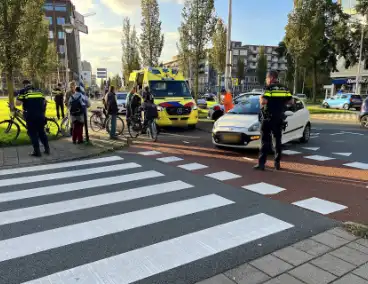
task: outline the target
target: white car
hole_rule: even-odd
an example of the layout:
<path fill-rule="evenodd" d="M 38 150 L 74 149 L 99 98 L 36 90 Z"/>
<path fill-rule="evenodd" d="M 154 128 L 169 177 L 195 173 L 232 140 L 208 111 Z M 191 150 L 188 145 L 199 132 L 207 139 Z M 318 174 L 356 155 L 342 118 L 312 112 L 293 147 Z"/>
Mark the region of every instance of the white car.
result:
<path fill-rule="evenodd" d="M 243 148 L 259 148 L 261 135 L 260 132 L 259 111 L 260 109 L 259 96 L 252 96 L 236 104 L 233 109 L 218 119 L 214 124 L 212 132 L 212 141 L 214 145 L 220 147 Z M 286 113 L 288 125 L 282 136 L 282 143 L 284 144 L 294 140 L 299 140 L 304 143 L 308 142 L 310 138 L 311 125 L 310 120 L 310 115 L 308 110 L 300 99 L 294 97 L 294 104 L 288 107 Z"/>
<path fill-rule="evenodd" d="M 116 93 L 118 108 L 118 113 L 121 114 L 125 114 L 126 112 L 126 103 L 127 93 L 125 92 L 120 92 Z"/>

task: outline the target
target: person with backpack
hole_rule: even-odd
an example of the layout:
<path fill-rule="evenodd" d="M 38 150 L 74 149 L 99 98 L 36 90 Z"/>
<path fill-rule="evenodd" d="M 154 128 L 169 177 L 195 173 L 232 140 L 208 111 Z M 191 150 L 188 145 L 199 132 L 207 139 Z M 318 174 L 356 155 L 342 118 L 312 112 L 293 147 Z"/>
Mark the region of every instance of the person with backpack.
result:
<path fill-rule="evenodd" d="M 154 104 L 154 98 L 151 92 L 150 91 L 148 86 L 147 85 L 144 89 L 143 96 L 142 94 L 143 100 L 144 103 L 150 102 L 148 103 Z"/>
<path fill-rule="evenodd" d="M 115 92 L 115 87 L 113 86 L 109 86 L 109 91 L 105 96 L 104 100 L 106 107 L 107 114 L 111 117 L 111 121 L 110 138 L 112 139 L 116 139 L 116 124 L 117 120 L 118 110 L 117 100 Z"/>
<path fill-rule="evenodd" d="M 127 107 L 126 116 L 127 120 L 132 116 L 138 112 L 141 105 L 141 97 L 137 94 L 137 90 L 135 86 L 128 94 L 127 96 L 126 103 L 126 109 Z"/>
<path fill-rule="evenodd" d="M 80 88 L 78 87 L 73 89 L 68 103 L 68 107 L 70 114 L 71 120 L 73 127 L 72 134 L 72 138 L 73 144 L 83 144 L 83 135 L 84 117 L 84 113 L 89 106 L 90 108 L 90 103 L 87 97 L 82 93 Z"/>

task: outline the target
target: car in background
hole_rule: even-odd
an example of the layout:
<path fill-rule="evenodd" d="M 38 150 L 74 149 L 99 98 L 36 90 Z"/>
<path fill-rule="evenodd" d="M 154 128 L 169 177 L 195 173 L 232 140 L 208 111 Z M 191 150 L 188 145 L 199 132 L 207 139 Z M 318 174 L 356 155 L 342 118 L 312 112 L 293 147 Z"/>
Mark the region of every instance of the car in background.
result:
<path fill-rule="evenodd" d="M 126 112 L 126 106 L 127 92 L 118 92 L 116 93 L 118 108 L 118 114 L 125 114 Z"/>
<path fill-rule="evenodd" d="M 322 102 L 322 106 L 325 108 L 329 108 L 340 109 L 348 110 L 352 108 L 354 108 L 359 111 L 361 107 L 363 101 L 361 96 L 356 94 L 350 93 L 346 93 L 341 94 L 338 94 L 330 98 L 326 99 Z"/>
<path fill-rule="evenodd" d="M 368 129 L 368 98 L 366 98 L 362 104 L 360 113 L 359 114 L 359 120 L 362 127 Z"/>
<path fill-rule="evenodd" d="M 259 96 L 252 96 L 240 102 L 234 106 L 234 108 L 217 120 L 214 124 L 212 132 L 212 141 L 214 145 L 218 147 L 241 148 L 259 148 L 261 138 L 259 116 L 258 116 L 260 108 Z M 288 125 L 283 133 L 282 142 L 284 144 L 294 140 L 298 140 L 301 142 L 305 143 L 309 142 L 311 129 L 310 114 L 303 101 L 296 97 L 294 97 L 294 104 L 290 105 L 285 113 Z"/>
<path fill-rule="evenodd" d="M 307 96 L 304 94 L 296 94 L 295 96 L 299 98 L 300 99 L 305 102 L 307 100 Z"/>
<path fill-rule="evenodd" d="M 212 105 L 216 103 L 216 95 L 211 93 L 207 93 L 200 97 L 197 101 L 197 106 L 202 109 L 207 109 L 208 105 L 212 103 Z"/>

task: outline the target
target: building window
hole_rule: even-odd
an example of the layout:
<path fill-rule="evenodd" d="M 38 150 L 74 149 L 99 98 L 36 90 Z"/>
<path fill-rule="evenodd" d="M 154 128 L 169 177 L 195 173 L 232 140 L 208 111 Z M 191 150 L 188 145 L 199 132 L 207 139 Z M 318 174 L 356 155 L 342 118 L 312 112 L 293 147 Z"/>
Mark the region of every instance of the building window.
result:
<path fill-rule="evenodd" d="M 64 54 L 65 53 L 65 49 L 64 45 L 59 45 L 59 52 L 60 54 Z"/>
<path fill-rule="evenodd" d="M 57 24 L 60 25 L 64 25 L 65 23 L 65 18 L 61 17 L 58 17 L 57 20 Z"/>
<path fill-rule="evenodd" d="M 47 17 L 48 21 L 49 21 L 49 25 L 52 25 L 53 23 L 53 18 L 51 17 Z"/>
<path fill-rule="evenodd" d="M 64 39 L 65 33 L 63 31 L 59 31 L 58 34 L 58 38 L 60 39 Z"/>
<path fill-rule="evenodd" d="M 247 55 L 247 51 L 245 50 L 240 50 L 240 55 L 245 56 Z"/>
<path fill-rule="evenodd" d="M 54 38 L 54 34 L 53 31 L 49 31 L 49 38 L 52 39 Z"/>
<path fill-rule="evenodd" d="M 55 5 L 54 9 L 56 10 L 54 11 L 63 11 L 61 12 L 65 11 L 66 13 L 67 10 L 66 5 Z"/>
<path fill-rule="evenodd" d="M 52 11 L 53 9 L 53 5 L 51 4 L 45 4 L 44 7 L 44 9 L 48 11 Z"/>

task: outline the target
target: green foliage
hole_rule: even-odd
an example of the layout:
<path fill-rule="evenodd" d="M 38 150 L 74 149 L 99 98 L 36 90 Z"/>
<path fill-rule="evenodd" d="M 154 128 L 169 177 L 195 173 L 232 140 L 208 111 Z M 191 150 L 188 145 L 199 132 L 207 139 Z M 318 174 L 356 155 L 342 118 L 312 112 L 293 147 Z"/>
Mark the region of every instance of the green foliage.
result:
<path fill-rule="evenodd" d="M 267 57 L 265 53 L 265 48 L 262 46 L 260 49 L 259 57 L 257 63 L 257 67 L 256 72 L 258 81 L 261 85 L 265 83 L 267 72 L 268 66 L 267 61 Z"/>
<path fill-rule="evenodd" d="M 112 86 L 114 86 L 116 91 L 120 89 L 121 87 L 122 89 L 122 78 L 118 75 L 120 74 L 116 74 L 111 80 L 111 82 L 110 80 Z"/>
<path fill-rule="evenodd" d="M 195 78 L 194 87 L 195 98 L 197 99 L 198 95 L 199 64 L 201 59 L 205 58 L 205 46 L 211 39 L 216 23 L 214 0 L 186 0 L 182 12 L 182 16 L 183 20 L 180 29 L 180 36 L 184 37 L 184 42 L 186 42 L 190 56 L 193 58 L 193 65 Z"/>
<path fill-rule="evenodd" d="M 227 29 L 222 20 L 218 19 L 212 38 L 212 47 L 209 53 L 209 60 L 211 64 L 217 72 L 217 73 L 221 75 L 225 72 L 226 62 L 226 54 L 227 46 L 226 48 L 227 36 Z"/>
<path fill-rule="evenodd" d="M 139 45 L 136 30 L 134 26 L 132 27 L 130 23 L 130 19 L 126 17 L 123 20 L 123 24 L 122 47 L 122 65 L 124 81 L 126 85 L 129 80 L 130 73 L 134 70 L 140 69 Z"/>
<path fill-rule="evenodd" d="M 141 24 L 142 32 L 140 36 L 140 51 L 142 58 L 143 65 L 148 66 L 157 66 L 160 58 L 163 47 L 164 41 L 164 36 L 161 32 L 161 22 L 159 19 L 160 15 L 157 0 L 141 0 L 141 4 L 142 16 Z"/>

